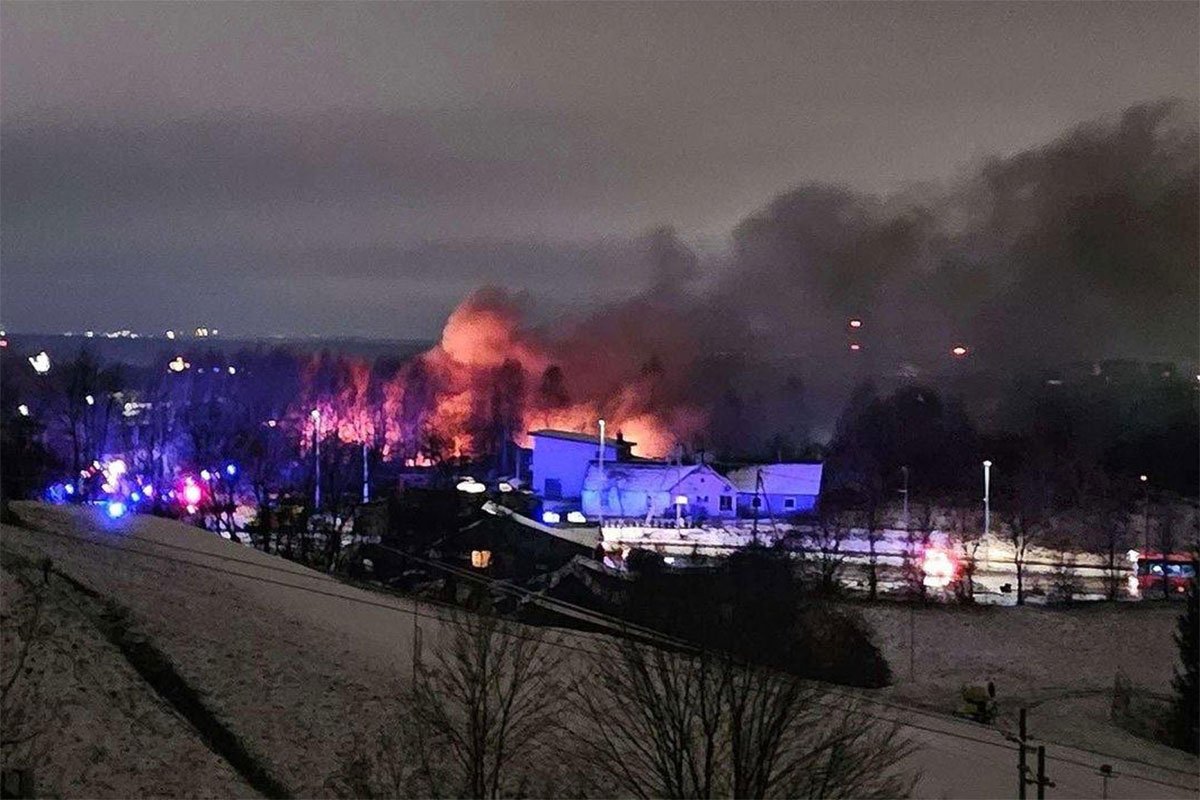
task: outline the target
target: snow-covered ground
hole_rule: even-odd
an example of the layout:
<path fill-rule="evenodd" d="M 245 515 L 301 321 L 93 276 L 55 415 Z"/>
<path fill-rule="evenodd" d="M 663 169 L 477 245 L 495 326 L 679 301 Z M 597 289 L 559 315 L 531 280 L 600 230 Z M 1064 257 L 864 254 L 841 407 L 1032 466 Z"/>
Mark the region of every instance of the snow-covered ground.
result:
<path fill-rule="evenodd" d="M 129 609 L 134 628 L 148 636 L 221 719 L 286 787 L 297 796 L 323 796 L 339 750 L 356 735 L 369 735 L 383 723 L 412 666 L 414 607 L 409 601 L 348 586 L 327 576 L 176 522 L 136 516 L 111 521 L 96 510 L 19 504 L 17 510 L 34 530 L 4 526 L 3 549 L 34 561 L 49 554 L 58 570 Z M 1008 796 L 1013 768 L 1000 733 L 938 714 L 955 703 L 960 683 L 993 676 L 1007 713 L 1019 699 L 1032 705 L 1030 731 L 1047 738 L 1072 737 L 1072 722 L 1091 737 L 1080 745 L 1113 753 L 1135 752 L 1155 766 L 1116 763 L 1126 775 L 1114 784 L 1111 797 L 1197 796 L 1195 789 L 1174 789 L 1133 777 L 1137 773 L 1187 786 L 1187 770 L 1196 771 L 1196 761 L 1158 746 L 1123 740 L 1072 698 L 1102 695 L 1118 665 L 1140 686 L 1158 689 L 1168 680 L 1173 659 L 1168 636 L 1176 609 L 1147 604 L 1078 610 L 929 608 L 916 611 L 916 681 L 907 681 L 908 610 L 893 606 L 862 606 L 900 682 L 876 696 L 881 702 L 920 705 L 924 711 L 880 707 L 908 724 L 925 749 L 916 759 L 925 771 L 922 796 Z M 251 792 L 188 736 L 189 727 L 144 686 L 136 702 L 161 712 L 160 735 L 110 734 L 83 715 L 71 718 L 59 734 L 65 741 L 127 741 L 108 754 L 103 779 L 87 771 L 82 744 L 47 770 L 64 776 L 63 795 L 144 794 L 245 795 Z M 1097 796 L 1100 787 L 1093 768 L 1110 759 L 1053 745 L 1051 753 L 1070 753 L 1085 766 L 1056 765 L 1065 790 L 1049 796 Z M 137 682 L 105 640 L 82 631 L 72 635 L 90 664 L 106 664 L 115 690 L 137 693 Z M 116 714 L 114 702 L 98 689 L 86 695 L 102 721 Z M 446 624 L 419 615 L 423 641 L 430 642 Z M 134 769 L 130 764 L 165 764 L 176 758 L 183 766 L 176 774 L 159 767 Z M 1067 713 L 1067 721 L 1052 723 L 1042 711 Z M 427 605 L 417 612 L 437 616 Z"/>

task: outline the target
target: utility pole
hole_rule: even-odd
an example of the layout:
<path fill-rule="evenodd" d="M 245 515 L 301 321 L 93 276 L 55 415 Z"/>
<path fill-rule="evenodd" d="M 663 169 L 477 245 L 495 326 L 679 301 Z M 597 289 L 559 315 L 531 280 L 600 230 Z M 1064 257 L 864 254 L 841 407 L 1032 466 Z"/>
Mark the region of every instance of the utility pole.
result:
<path fill-rule="evenodd" d="M 368 447 L 365 439 L 362 444 L 362 501 L 364 504 L 369 502 L 370 498 L 369 469 L 369 458 Z"/>
<path fill-rule="evenodd" d="M 1054 787 L 1055 783 L 1047 778 L 1045 768 L 1045 746 L 1039 745 L 1037 749 L 1037 800 L 1045 800 L 1045 787 Z"/>
<path fill-rule="evenodd" d="M 901 470 L 903 478 L 903 488 L 901 492 L 903 496 L 903 514 L 904 526 L 909 549 L 909 559 L 915 559 L 915 555 L 912 551 L 909 511 L 909 466 L 902 466 Z M 910 597 L 909 608 L 909 622 L 910 646 L 909 651 L 910 681 L 915 681 L 915 607 L 913 601 Z"/>
<path fill-rule="evenodd" d="M 1099 768 L 1099 772 L 1102 777 L 1102 796 L 1103 800 L 1107 800 L 1108 796 L 1108 792 L 1109 780 L 1116 777 L 1118 775 L 1113 772 L 1112 766 L 1109 764 L 1102 764 Z"/>
<path fill-rule="evenodd" d="M 1027 732 L 1026 728 L 1027 714 L 1027 708 L 1020 708 L 1019 713 L 1018 758 L 1018 800 L 1026 800 L 1027 795 L 1026 788 L 1028 782 L 1027 773 L 1028 769 L 1026 761 L 1026 744 Z"/>
<path fill-rule="evenodd" d="M 983 538 L 985 554 L 985 566 L 990 568 L 990 546 L 988 542 L 988 536 L 990 532 L 990 471 L 992 463 L 989 459 L 982 462 L 984 470 L 984 515 Z"/>
<path fill-rule="evenodd" d="M 605 430 L 606 424 L 604 419 L 598 419 L 599 435 L 599 460 L 598 460 L 600 483 L 600 490 L 598 494 L 598 511 L 599 523 L 603 526 L 603 509 L 606 490 L 604 471 L 605 438 Z"/>
<path fill-rule="evenodd" d="M 321 424 L 321 415 L 319 409 L 314 408 L 310 415 L 314 422 L 314 513 L 319 512 L 321 501 L 320 489 L 321 485 L 320 456 Z"/>

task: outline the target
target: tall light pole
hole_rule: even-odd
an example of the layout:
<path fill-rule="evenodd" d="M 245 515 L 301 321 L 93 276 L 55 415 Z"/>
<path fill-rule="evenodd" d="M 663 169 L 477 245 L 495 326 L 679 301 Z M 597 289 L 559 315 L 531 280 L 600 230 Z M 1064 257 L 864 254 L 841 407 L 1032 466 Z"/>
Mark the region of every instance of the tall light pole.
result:
<path fill-rule="evenodd" d="M 903 478 L 903 488 L 901 492 L 903 496 L 903 516 L 906 534 L 910 526 L 909 523 L 909 466 L 902 466 L 901 470 Z"/>
<path fill-rule="evenodd" d="M 985 565 L 990 566 L 990 556 L 989 551 L 988 536 L 990 532 L 990 471 L 992 463 L 989 459 L 982 462 L 983 468 L 984 496 L 984 514 L 983 537 L 985 552 Z"/>
<path fill-rule="evenodd" d="M 1149 492 L 1148 475 L 1140 474 L 1139 479 L 1143 485 L 1144 495 L 1143 542 L 1142 549 L 1143 554 L 1149 551 Z M 1165 559 L 1166 555 L 1164 552 L 1163 556 Z"/>
<path fill-rule="evenodd" d="M 604 476 L 605 431 L 606 423 L 604 419 L 598 419 L 599 435 L 599 458 L 598 462 L 600 483 L 600 488 L 598 494 L 598 512 L 599 522 L 603 524 L 603 506 L 606 486 Z"/>
<path fill-rule="evenodd" d="M 321 501 L 320 492 L 321 477 L 320 468 L 321 415 L 319 409 L 314 408 L 310 414 L 314 424 L 314 512 L 319 511 Z"/>
<path fill-rule="evenodd" d="M 368 503 L 370 499 L 369 476 L 369 455 L 367 441 L 362 441 L 362 503 Z"/>

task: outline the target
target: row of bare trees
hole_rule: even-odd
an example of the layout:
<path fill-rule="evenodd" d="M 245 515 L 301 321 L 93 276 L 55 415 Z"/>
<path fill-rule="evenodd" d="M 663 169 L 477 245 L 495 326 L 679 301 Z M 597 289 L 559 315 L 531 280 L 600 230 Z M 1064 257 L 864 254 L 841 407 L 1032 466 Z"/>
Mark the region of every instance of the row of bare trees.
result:
<path fill-rule="evenodd" d="M 621 796 L 679 798 L 750 797 L 838 798 L 903 797 L 910 792 L 916 778 L 907 761 L 914 747 L 899 734 L 899 725 L 873 718 L 864 705 L 809 682 L 717 652 L 677 652 L 624 640 L 602 644 L 584 636 L 570 642 L 522 628 L 486 613 L 448 618 L 440 651 L 419 666 L 397 714 L 373 740 L 352 742 L 328 785 L 341 796 L 380 797 Z"/>

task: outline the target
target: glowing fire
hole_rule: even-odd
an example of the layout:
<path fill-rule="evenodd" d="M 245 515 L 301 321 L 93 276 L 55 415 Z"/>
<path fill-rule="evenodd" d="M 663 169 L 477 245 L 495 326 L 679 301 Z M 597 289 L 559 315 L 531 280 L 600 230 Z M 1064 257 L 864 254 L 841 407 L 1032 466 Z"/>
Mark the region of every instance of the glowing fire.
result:
<path fill-rule="evenodd" d="M 366 360 L 341 356 L 323 356 L 313 359 L 302 372 L 302 396 L 290 416 L 309 443 L 318 422 L 308 416 L 316 408 L 323 436 L 335 435 L 344 442 L 365 442 L 412 465 L 431 464 L 441 458 L 495 453 L 506 439 L 527 447 L 529 430 L 543 427 L 594 433 L 598 418 L 609 420 L 609 430 L 637 443 L 636 453 L 645 456 L 663 456 L 704 426 L 705 414 L 684 402 L 670 402 L 671 377 L 661 364 L 616 357 L 595 330 L 578 330 L 553 339 L 525 326 L 513 300 L 499 290 L 483 290 L 472 295 L 449 316 L 440 343 L 389 376 L 376 375 Z M 625 351 L 637 347 L 633 341 L 611 345 Z"/>

